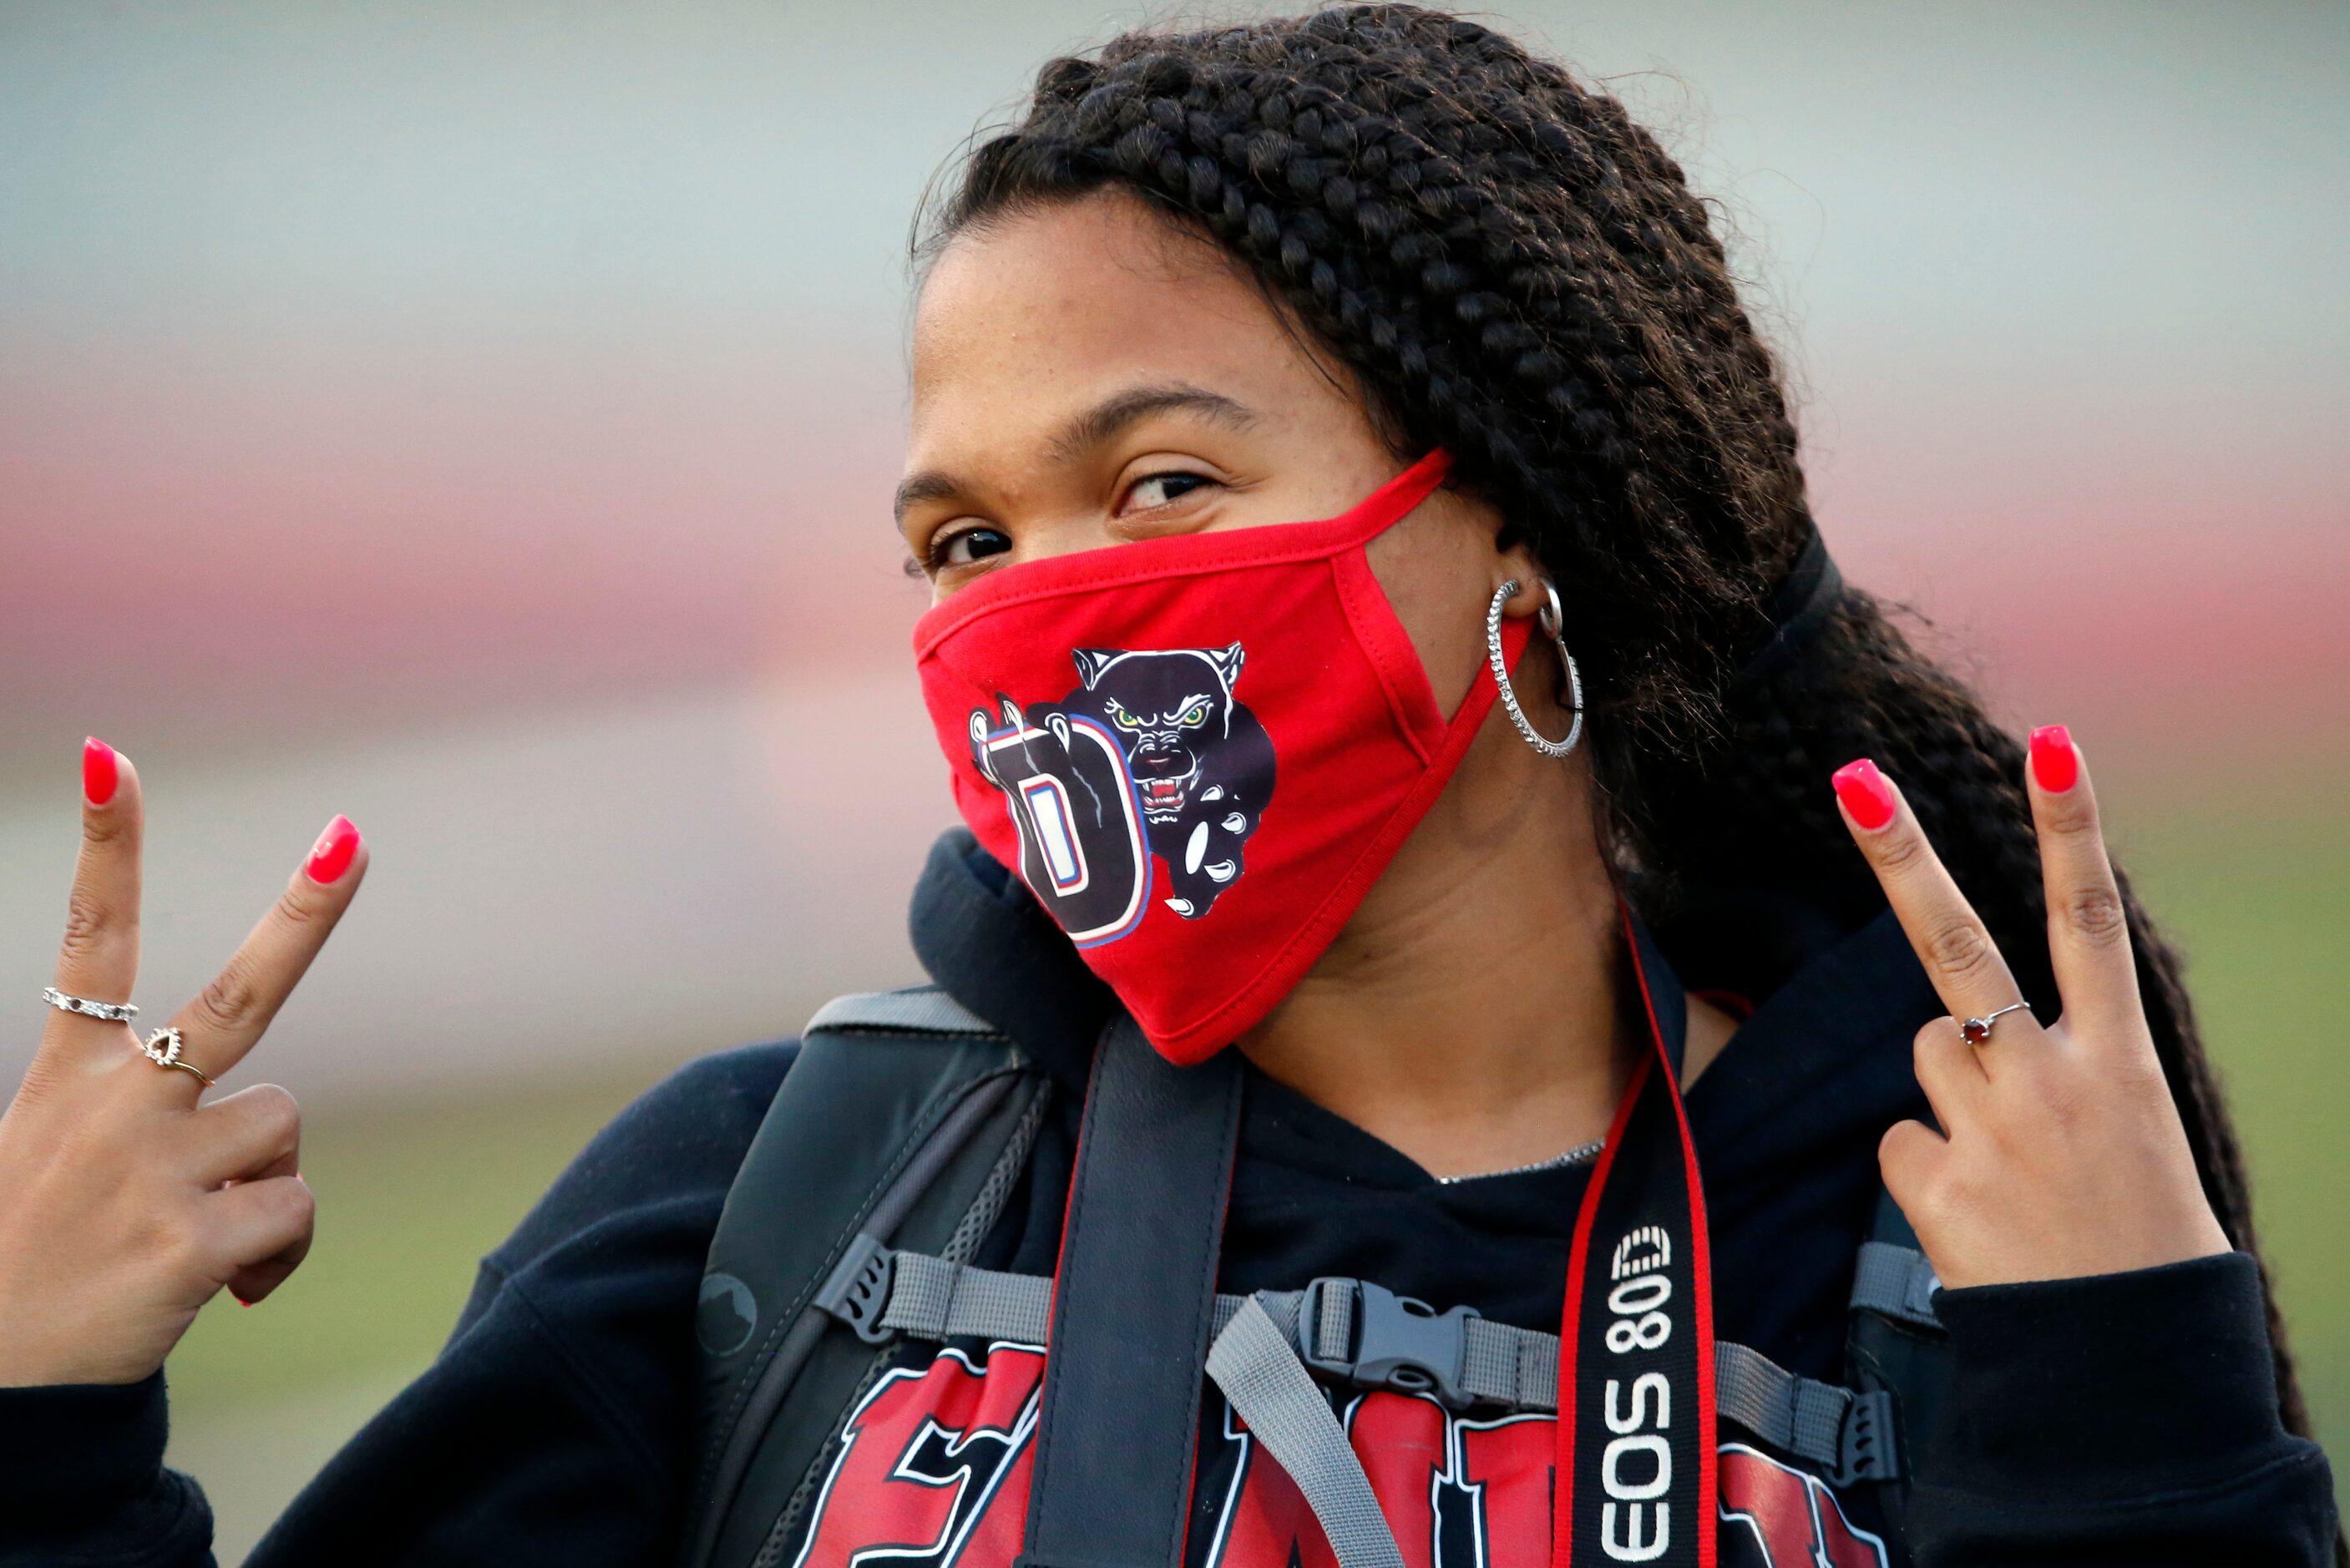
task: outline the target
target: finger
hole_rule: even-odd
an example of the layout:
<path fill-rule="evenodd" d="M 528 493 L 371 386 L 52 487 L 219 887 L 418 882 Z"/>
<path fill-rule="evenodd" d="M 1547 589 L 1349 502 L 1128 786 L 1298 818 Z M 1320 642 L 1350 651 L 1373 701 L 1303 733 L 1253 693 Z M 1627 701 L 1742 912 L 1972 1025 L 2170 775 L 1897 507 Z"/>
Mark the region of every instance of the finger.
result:
<path fill-rule="evenodd" d="M 268 1296 L 304 1260 L 311 1243 L 311 1232 L 306 1230 L 296 1241 L 265 1260 L 236 1268 L 229 1275 L 224 1285 L 240 1304 L 249 1306 Z M 237 1179 L 241 1182 L 256 1182 L 277 1179 L 300 1179 L 298 1149 L 286 1151 L 264 1168 Z"/>
<path fill-rule="evenodd" d="M 2064 726 L 2034 730 L 2030 742 L 2029 793 L 2040 845 L 2052 961 L 2066 1015 L 2107 1025 L 2137 1023 L 2142 1007 L 2123 904 L 2102 834 L 2094 792 L 2078 752 Z M 2110 1033 L 2092 1029 L 2092 1038 Z"/>
<path fill-rule="evenodd" d="M 1915 1228 L 1928 1206 L 1926 1197 L 1950 1149 L 1947 1138 L 1918 1120 L 1910 1119 L 1897 1123 L 1881 1137 L 1879 1150 L 1880 1171 L 1887 1189 Z"/>
<path fill-rule="evenodd" d="M 1913 1045 L 1914 1072 L 1938 1123 L 1943 1129 L 1957 1129 L 1971 1118 L 1979 1104 L 1981 1092 L 1991 1082 L 1983 1054 L 1962 1040 L 1956 1019 L 1946 1016 L 1927 1024 L 1916 1036 Z"/>
<path fill-rule="evenodd" d="M 226 1282 L 228 1292 L 242 1306 L 251 1306 L 266 1298 L 294 1272 L 302 1261 L 301 1255 L 285 1259 L 274 1259 L 236 1271 Z"/>
<path fill-rule="evenodd" d="M 259 1298 L 251 1293 L 267 1276 L 270 1288 L 300 1263 L 309 1247 L 315 1227 L 315 1202 L 309 1189 L 298 1177 L 288 1174 L 254 1181 L 242 1181 L 203 1198 L 207 1244 L 213 1250 L 214 1272 L 245 1302 Z"/>
<path fill-rule="evenodd" d="M 129 1002 L 138 970 L 142 798 L 133 765 L 103 742 L 92 737 L 84 742 L 82 835 L 56 972 L 55 987 L 66 994 L 97 1002 Z M 54 1009 L 44 1032 L 44 1047 L 65 1041 L 120 1043 L 121 1024 Z"/>
<path fill-rule="evenodd" d="M 257 1180 L 297 1171 L 301 1130 L 299 1107 L 291 1093 L 277 1085 L 261 1084 L 204 1105 L 186 1119 L 180 1134 L 188 1143 L 183 1167 L 194 1184 L 210 1189 L 230 1180 Z"/>
<path fill-rule="evenodd" d="M 1981 1015 L 2019 1000 L 2021 992 L 1988 930 L 1947 871 L 1894 785 L 1870 760 L 1861 758 L 1832 775 L 1839 807 L 1942 1002 L 1958 1017 Z"/>
<path fill-rule="evenodd" d="M 321 835 L 303 867 L 215 978 L 172 1020 L 185 1036 L 184 1057 L 216 1078 L 232 1069 L 258 1040 L 342 917 L 364 876 L 368 854 L 357 828 L 338 815 Z M 196 1080 L 177 1074 L 193 1089 Z"/>

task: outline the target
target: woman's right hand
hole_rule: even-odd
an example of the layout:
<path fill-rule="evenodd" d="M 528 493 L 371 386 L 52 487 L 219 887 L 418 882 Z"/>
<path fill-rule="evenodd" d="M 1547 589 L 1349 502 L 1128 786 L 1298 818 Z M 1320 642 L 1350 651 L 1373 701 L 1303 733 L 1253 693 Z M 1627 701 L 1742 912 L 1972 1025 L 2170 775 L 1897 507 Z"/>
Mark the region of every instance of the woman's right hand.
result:
<path fill-rule="evenodd" d="M 205 1087 L 194 1075 L 158 1064 L 142 1053 L 131 1025 L 50 1008 L 36 1054 L 0 1128 L 0 1386 L 140 1381 L 156 1370 L 206 1302 L 224 1286 L 247 1303 L 266 1295 L 300 1263 L 313 1235 L 313 1198 L 298 1174 L 299 1111 L 286 1090 L 264 1084 L 200 1104 Z M 226 1074 L 252 1049 L 335 926 L 363 877 L 368 856 L 355 827 L 338 815 L 279 898 L 213 981 L 168 1021 L 183 1033 L 182 1058 L 215 1078 Z M 142 810 L 139 780 L 128 761 L 93 739 L 84 750 L 83 836 L 54 985 L 67 995 L 111 1003 L 130 1001 L 138 967 Z"/>

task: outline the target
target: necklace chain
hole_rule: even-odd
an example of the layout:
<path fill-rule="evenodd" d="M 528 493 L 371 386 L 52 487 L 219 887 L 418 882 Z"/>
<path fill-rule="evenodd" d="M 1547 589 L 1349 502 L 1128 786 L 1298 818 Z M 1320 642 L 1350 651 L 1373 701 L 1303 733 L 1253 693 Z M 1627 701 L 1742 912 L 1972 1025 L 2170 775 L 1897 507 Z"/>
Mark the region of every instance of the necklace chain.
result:
<path fill-rule="evenodd" d="M 1522 1174 L 1580 1164 L 1596 1158 L 1605 1147 L 1606 1138 L 1602 1137 L 1574 1147 L 1554 1157 L 1500 1170 L 1436 1178 L 1439 1184 L 1452 1185 L 1467 1181 Z"/>

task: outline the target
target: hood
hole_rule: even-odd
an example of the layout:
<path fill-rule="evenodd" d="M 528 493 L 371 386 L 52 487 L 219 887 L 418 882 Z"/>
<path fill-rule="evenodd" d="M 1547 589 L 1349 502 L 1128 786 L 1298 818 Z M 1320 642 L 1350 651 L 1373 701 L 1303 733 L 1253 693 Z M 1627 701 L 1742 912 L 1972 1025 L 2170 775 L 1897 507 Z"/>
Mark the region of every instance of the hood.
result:
<path fill-rule="evenodd" d="M 1083 962 L 1073 945 L 1016 877 L 982 848 L 970 830 L 956 826 L 937 839 L 913 891 L 909 932 L 916 955 L 933 981 L 973 1012 L 1003 1030 L 1055 1078 L 1083 1092 L 1097 1039 L 1117 1005 L 1114 994 Z"/>

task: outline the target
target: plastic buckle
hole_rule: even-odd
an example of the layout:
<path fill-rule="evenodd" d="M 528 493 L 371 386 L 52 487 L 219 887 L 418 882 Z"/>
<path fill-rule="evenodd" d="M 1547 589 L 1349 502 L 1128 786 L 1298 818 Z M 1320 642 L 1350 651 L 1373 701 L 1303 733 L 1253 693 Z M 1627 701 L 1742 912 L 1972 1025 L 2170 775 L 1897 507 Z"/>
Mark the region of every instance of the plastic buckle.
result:
<path fill-rule="evenodd" d="M 1449 1410 L 1466 1410 L 1474 1399 L 1463 1385 L 1467 1349 L 1466 1321 L 1482 1314 L 1463 1305 L 1440 1313 L 1419 1299 L 1403 1297 L 1370 1282 L 1326 1277 L 1312 1281 L 1304 1293 L 1298 1324 L 1301 1357 L 1310 1368 L 1360 1386 L 1430 1395 Z M 1325 1292 L 1342 1289 L 1353 1292 L 1349 1331 L 1343 1355 L 1322 1355 L 1316 1342 Z"/>
<path fill-rule="evenodd" d="M 1832 1485 L 1842 1487 L 1862 1480 L 1887 1480 L 1898 1479 L 1900 1469 L 1890 1393 L 1883 1390 L 1855 1394 L 1840 1427 L 1836 1473 L 1826 1478 Z"/>
<path fill-rule="evenodd" d="M 851 1329 L 860 1340 L 876 1345 L 887 1343 L 896 1332 L 882 1325 L 881 1320 L 889 1303 L 896 1253 L 869 1233 L 858 1233 L 811 1303 Z"/>

